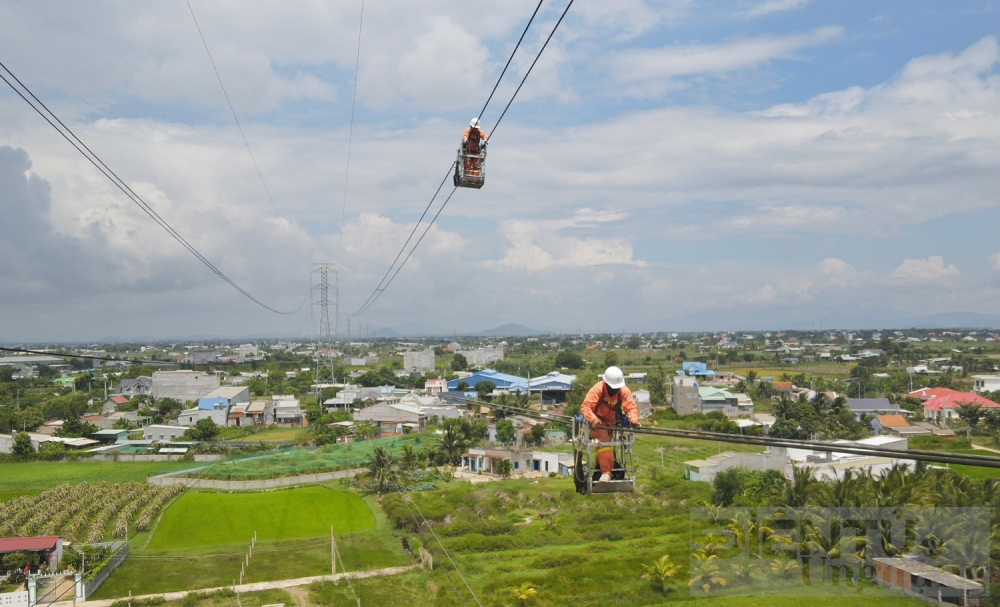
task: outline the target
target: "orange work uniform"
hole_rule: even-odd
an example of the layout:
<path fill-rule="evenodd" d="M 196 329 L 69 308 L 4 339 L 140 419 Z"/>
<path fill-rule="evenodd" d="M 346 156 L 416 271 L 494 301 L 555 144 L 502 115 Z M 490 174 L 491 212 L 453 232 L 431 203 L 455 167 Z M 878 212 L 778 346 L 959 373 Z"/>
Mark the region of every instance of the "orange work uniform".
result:
<path fill-rule="evenodd" d="M 470 127 L 464 130 L 462 139 L 464 152 L 470 156 L 478 156 L 480 153 L 480 143 L 488 140 L 488 134 L 481 129 Z M 466 157 L 464 160 L 464 165 L 465 173 L 478 176 L 481 169 L 480 161 L 476 158 Z"/>
<path fill-rule="evenodd" d="M 639 420 L 638 410 L 633 393 L 627 386 L 622 387 L 614 397 L 608 393 L 607 386 L 603 381 L 599 381 L 590 389 L 581 406 L 581 412 L 585 419 L 593 425 L 613 427 L 616 422 L 617 412 L 620 407 L 631 423 L 638 424 Z M 597 462 L 604 474 L 610 474 L 614 466 L 614 457 L 613 448 L 609 446 L 599 446 L 596 454 Z M 602 443 L 610 442 L 612 438 L 611 431 L 594 428 L 590 435 Z"/>

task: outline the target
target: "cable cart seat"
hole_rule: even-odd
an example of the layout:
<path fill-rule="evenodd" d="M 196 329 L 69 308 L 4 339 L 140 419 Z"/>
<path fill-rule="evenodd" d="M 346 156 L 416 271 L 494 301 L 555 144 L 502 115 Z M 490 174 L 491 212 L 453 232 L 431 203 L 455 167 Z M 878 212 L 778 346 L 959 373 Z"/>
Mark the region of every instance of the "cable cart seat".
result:
<path fill-rule="evenodd" d="M 635 471 L 635 462 L 633 453 L 634 433 L 627 431 L 628 419 L 621 416 L 615 425 L 610 442 L 599 442 L 590 436 L 590 424 L 585 421 L 582 415 L 578 415 L 573 418 L 574 480 L 577 492 L 583 495 L 618 493 L 632 493 L 636 490 Z M 602 471 L 596 464 L 596 450 L 600 447 L 612 447 L 614 454 L 614 465 L 612 469 L 610 481 L 600 482 Z"/>

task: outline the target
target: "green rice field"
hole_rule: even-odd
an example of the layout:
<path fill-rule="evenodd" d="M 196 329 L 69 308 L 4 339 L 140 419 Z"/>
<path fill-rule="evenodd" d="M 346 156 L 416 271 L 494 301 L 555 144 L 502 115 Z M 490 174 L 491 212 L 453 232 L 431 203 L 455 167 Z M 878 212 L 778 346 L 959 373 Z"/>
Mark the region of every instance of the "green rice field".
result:
<path fill-rule="evenodd" d="M 329 537 L 332 524 L 337 534 L 355 532 L 375 526 L 375 519 L 368 507 L 358 495 L 319 486 L 309 486 L 300 488 L 254 493 L 187 492 L 164 513 L 149 544 L 151 550 L 171 549 L 228 544 L 247 543 L 256 531 L 258 541 L 288 540 L 312 537 Z"/>

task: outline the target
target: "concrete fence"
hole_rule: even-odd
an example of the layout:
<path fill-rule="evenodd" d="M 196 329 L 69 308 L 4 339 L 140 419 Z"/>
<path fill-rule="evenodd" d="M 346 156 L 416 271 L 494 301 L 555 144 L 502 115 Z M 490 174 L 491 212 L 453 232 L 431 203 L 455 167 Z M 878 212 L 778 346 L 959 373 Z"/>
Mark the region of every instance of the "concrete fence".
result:
<path fill-rule="evenodd" d="M 139 462 L 157 462 L 182 461 L 185 456 L 181 454 L 139 454 L 123 453 L 119 454 L 109 453 L 93 454 L 87 458 L 91 461 Z M 200 463 L 214 462 L 223 459 L 224 455 L 213 454 L 193 455 L 193 461 Z"/>
<path fill-rule="evenodd" d="M 118 551 L 112 559 L 98 574 L 94 579 L 89 582 L 85 583 L 83 590 L 84 600 L 87 600 L 94 593 L 95 593 L 111 574 L 127 557 L 130 551 L 130 543 L 126 542 L 121 546 L 122 542 L 117 542 L 111 545 L 117 548 L 119 545 Z"/>
<path fill-rule="evenodd" d="M 203 488 L 235 491 L 268 489 L 273 488 L 323 482 L 345 478 L 352 478 L 365 470 L 363 469 L 353 469 L 314 474 L 266 479 L 242 481 L 207 479 L 193 479 L 182 475 L 196 473 L 202 468 L 164 474 L 147 478 L 148 483 L 158 485 L 186 484 L 193 488 Z"/>

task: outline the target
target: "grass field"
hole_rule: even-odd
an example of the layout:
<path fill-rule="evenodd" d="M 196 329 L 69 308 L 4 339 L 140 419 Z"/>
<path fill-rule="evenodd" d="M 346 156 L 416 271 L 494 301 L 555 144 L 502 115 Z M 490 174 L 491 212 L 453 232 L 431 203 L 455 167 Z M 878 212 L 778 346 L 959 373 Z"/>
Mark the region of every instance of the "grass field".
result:
<path fill-rule="evenodd" d="M 0 496 L 8 492 L 37 493 L 65 482 L 93 482 L 104 480 L 112 483 L 134 481 L 144 482 L 149 476 L 186 469 L 196 465 L 192 463 L 182 462 L 157 462 L 143 463 L 120 462 L 59 461 L 55 462 L 0 463 Z"/>
<path fill-rule="evenodd" d="M 256 530 L 258 541 L 270 541 L 329 536 L 331 523 L 339 533 L 348 533 L 374 527 L 375 520 L 371 512 L 358 495 L 319 486 L 310 486 L 286 490 L 252 493 L 188 492 L 166 511 L 156 527 L 149 547 L 154 550 L 230 544 L 248 541 Z"/>
<path fill-rule="evenodd" d="M 131 555 L 100 589 L 94 598 L 103 599 L 127 596 L 130 590 L 134 595 L 225 586 L 232 583 L 238 576 L 250 536 L 242 531 L 234 543 L 169 549 L 152 549 L 150 533 L 140 533 L 133 539 Z M 264 541 L 259 539 L 244 581 L 253 582 L 321 575 L 330 572 L 329 523 L 324 521 L 317 537 L 277 541 Z M 362 516 L 374 521 L 374 526 L 347 534 L 337 527 L 337 544 L 345 567 L 349 570 L 374 569 L 412 564 L 413 560 L 402 548 L 401 542 L 373 497 L 360 498 L 350 494 L 365 510 Z M 317 485 L 309 488 L 334 493 L 342 493 L 331 488 Z M 245 498 L 267 494 L 235 493 L 232 497 Z M 238 508 L 244 507 L 241 499 Z"/>
<path fill-rule="evenodd" d="M 24 495 L 35 495 L 42 492 L 39 490 L 13 490 L 11 491 L 0 491 L 0 502 L 4 502 L 15 498 Z"/>

